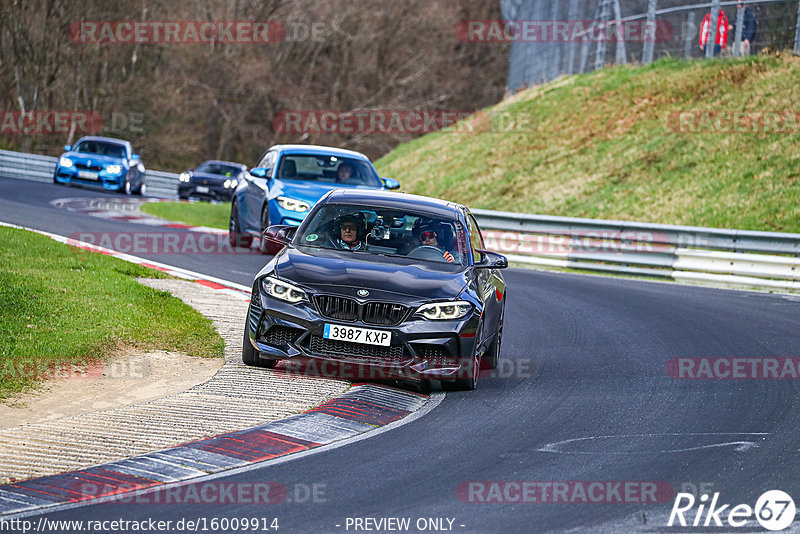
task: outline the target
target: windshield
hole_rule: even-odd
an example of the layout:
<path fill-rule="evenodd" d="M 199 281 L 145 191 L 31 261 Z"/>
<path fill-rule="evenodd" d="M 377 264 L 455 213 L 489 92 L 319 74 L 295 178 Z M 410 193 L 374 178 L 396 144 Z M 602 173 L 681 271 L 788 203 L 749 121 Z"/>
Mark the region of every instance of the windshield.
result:
<path fill-rule="evenodd" d="M 281 160 L 278 172 L 278 179 L 284 179 L 314 181 L 326 183 L 358 186 L 381 187 L 381 182 L 371 165 L 363 160 L 326 155 L 313 155 L 287 154 Z"/>
<path fill-rule="evenodd" d="M 305 246 L 352 251 L 358 253 L 407 257 L 425 261 L 466 265 L 468 256 L 465 232 L 459 221 L 434 217 L 411 211 L 375 208 L 354 205 L 328 204 L 314 213 L 301 229 L 294 242 L 299 246 Z"/>
<path fill-rule="evenodd" d="M 217 163 L 203 163 L 197 168 L 196 172 L 201 173 L 213 174 L 228 177 L 234 176 L 240 173 L 241 169 L 233 166 Z"/>
<path fill-rule="evenodd" d="M 123 158 L 126 157 L 126 151 L 123 145 L 98 141 L 87 140 L 79 143 L 74 150 L 77 152 L 94 154 L 119 158 Z"/>

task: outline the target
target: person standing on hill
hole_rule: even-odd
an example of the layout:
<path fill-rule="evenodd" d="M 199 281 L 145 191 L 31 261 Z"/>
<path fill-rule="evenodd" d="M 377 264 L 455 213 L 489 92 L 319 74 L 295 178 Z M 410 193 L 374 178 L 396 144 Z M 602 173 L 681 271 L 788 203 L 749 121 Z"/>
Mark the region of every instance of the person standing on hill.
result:
<path fill-rule="evenodd" d="M 728 37 L 728 30 L 729 24 L 728 19 L 724 12 L 720 8 L 717 18 L 717 25 L 713 56 L 718 56 L 722 49 L 726 48 Z M 701 49 L 705 51 L 707 45 L 709 40 L 709 28 L 711 24 L 712 13 L 707 13 L 704 18 L 701 26 L 699 40 Z"/>
<path fill-rule="evenodd" d="M 751 52 L 751 46 L 756 34 L 758 24 L 756 16 L 750 7 L 745 6 L 741 0 L 737 6 L 738 10 L 743 10 L 743 18 L 741 40 L 741 56 L 744 57 L 749 56 Z M 734 38 L 735 40 L 736 30 L 736 26 L 735 23 L 729 26 L 729 31 L 733 32 Z"/>

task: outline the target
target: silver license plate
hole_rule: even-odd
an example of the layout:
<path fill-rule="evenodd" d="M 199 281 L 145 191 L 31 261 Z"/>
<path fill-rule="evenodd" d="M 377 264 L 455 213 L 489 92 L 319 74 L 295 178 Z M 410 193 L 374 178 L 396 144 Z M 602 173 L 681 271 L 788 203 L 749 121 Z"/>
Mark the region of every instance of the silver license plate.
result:
<path fill-rule="evenodd" d="M 78 173 L 78 177 L 82 179 L 91 180 L 97 180 L 99 176 L 97 172 L 79 170 Z"/>
<path fill-rule="evenodd" d="M 208 193 L 209 191 L 209 187 L 205 186 L 197 186 L 196 191 L 199 193 Z"/>
<path fill-rule="evenodd" d="M 327 339 L 337 340 L 371 345 L 390 346 L 391 342 L 391 332 L 347 326 L 330 324 L 325 324 L 324 329 L 323 337 Z"/>

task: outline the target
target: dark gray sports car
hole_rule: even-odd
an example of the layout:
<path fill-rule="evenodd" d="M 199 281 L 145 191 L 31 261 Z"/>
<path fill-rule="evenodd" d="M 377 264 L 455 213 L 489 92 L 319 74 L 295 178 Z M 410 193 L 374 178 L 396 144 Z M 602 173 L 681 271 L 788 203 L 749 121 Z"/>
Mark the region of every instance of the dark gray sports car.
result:
<path fill-rule="evenodd" d="M 503 327 L 506 285 L 499 269 L 507 267 L 506 257 L 485 250 L 477 222 L 468 209 L 461 205 L 424 197 L 380 191 L 333 190 L 321 199 L 299 228 L 290 226 L 270 227 L 267 236 L 286 245 L 256 276 L 244 330 L 243 361 L 249 365 L 273 368 L 282 359 L 288 369 L 309 369 L 339 372 L 341 377 L 358 380 L 373 379 L 438 380 L 445 388 L 474 389 L 481 366 L 491 369 L 497 367 Z"/>

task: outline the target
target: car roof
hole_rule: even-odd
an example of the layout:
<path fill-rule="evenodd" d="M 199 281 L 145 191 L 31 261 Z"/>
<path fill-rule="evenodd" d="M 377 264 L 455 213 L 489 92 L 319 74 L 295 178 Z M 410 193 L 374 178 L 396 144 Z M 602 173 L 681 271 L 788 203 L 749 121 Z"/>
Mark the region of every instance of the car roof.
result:
<path fill-rule="evenodd" d="M 325 199 L 325 203 L 344 204 L 362 204 L 366 207 L 373 207 L 424 212 L 433 216 L 444 217 L 456 217 L 460 209 L 466 209 L 462 205 L 439 199 L 417 195 L 379 190 L 357 189 L 335 189 Z"/>
<path fill-rule="evenodd" d="M 131 146 L 131 143 L 128 141 L 114 138 L 97 136 L 84 136 L 78 140 L 77 144 L 83 141 L 94 141 L 107 142 L 117 144 L 122 144 L 127 146 Z"/>
<path fill-rule="evenodd" d="M 207 161 L 203 161 L 200 165 L 207 164 L 221 164 L 226 165 L 237 166 L 242 168 L 246 168 L 246 165 L 237 162 L 233 162 L 221 160 L 205 160 Z"/>
<path fill-rule="evenodd" d="M 288 144 L 283 145 L 274 145 L 268 150 L 277 150 L 285 154 L 300 154 L 323 155 L 331 155 L 355 158 L 370 161 L 364 154 L 351 150 L 333 147 L 318 145 Z"/>

